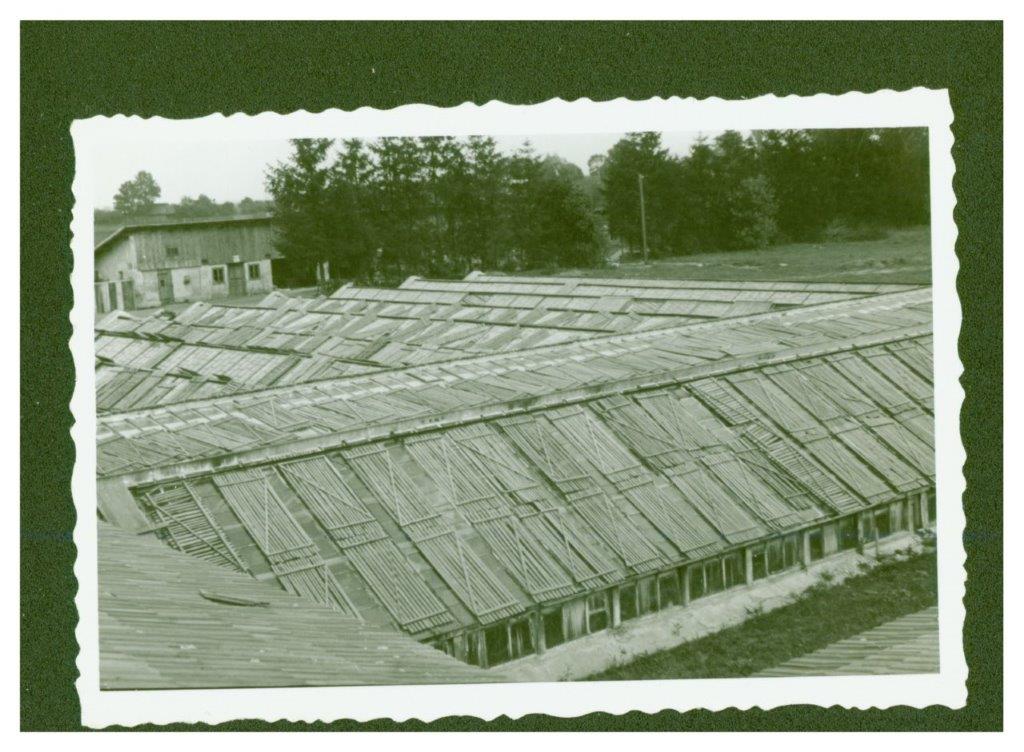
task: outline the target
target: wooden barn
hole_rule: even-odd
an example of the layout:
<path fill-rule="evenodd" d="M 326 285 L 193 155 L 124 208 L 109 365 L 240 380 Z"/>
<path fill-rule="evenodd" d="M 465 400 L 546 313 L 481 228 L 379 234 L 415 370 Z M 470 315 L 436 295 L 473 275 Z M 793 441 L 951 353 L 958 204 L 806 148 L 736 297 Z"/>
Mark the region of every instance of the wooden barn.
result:
<path fill-rule="evenodd" d="M 154 531 L 170 547 L 269 583 L 349 617 L 403 633 L 467 663 L 490 668 L 564 649 L 616 627 L 761 586 L 886 541 L 908 539 L 935 519 L 930 289 L 905 286 L 508 278 L 473 275 L 455 283 L 410 278 L 398 291 L 343 288 L 329 299 L 299 300 L 276 294 L 246 309 L 200 302 L 174 317 L 108 317 L 98 326 L 98 478 L 101 517 L 121 529 Z"/>
<path fill-rule="evenodd" d="M 212 219 L 195 219 L 164 223 L 123 226 L 95 246 L 95 282 L 98 312 L 150 308 L 175 303 L 263 293 L 273 290 L 272 260 L 279 256 L 274 247 L 274 230 L 269 215 Z"/>

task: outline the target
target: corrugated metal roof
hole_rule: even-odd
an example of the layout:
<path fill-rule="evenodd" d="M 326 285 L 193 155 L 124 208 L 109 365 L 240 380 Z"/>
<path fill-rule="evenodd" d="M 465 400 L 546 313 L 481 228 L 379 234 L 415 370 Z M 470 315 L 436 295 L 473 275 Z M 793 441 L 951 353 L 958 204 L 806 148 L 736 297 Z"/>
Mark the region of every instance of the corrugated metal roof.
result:
<path fill-rule="evenodd" d="M 516 275 L 512 276 L 475 271 L 467 274 L 463 281 L 477 283 L 491 283 L 503 285 L 532 284 L 548 290 L 555 287 L 572 289 L 579 285 L 660 289 L 697 290 L 721 289 L 748 292 L 758 291 L 775 292 L 813 292 L 840 293 L 850 295 L 871 295 L 915 289 L 921 285 L 865 283 L 829 282 L 743 281 L 725 281 L 703 280 L 580 277 L 566 276 L 553 276 L 537 277 Z M 421 279 L 413 276 L 408 282 Z"/>
<path fill-rule="evenodd" d="M 270 584 L 173 550 L 149 537 L 140 537 L 99 522 L 99 631 L 101 688 L 105 690 L 462 683 L 495 680 L 484 672 L 462 663 L 395 630 L 354 619 L 289 594 Z"/>
<path fill-rule="evenodd" d="M 225 543 L 219 548 L 238 552 L 248 570 L 277 574 L 271 551 L 316 550 L 310 566 L 325 567 L 349 600 L 388 614 L 396 625 L 420 636 L 440 635 L 458 626 L 485 624 L 560 599 L 863 508 L 935 484 L 929 409 L 877 370 L 869 380 L 850 381 L 850 363 L 872 369 L 864 351 L 853 349 L 838 355 L 819 355 L 789 364 L 747 369 L 738 374 L 586 401 L 335 450 L 244 471 L 252 488 L 242 498 L 235 495 L 236 472 L 216 471 L 192 481 L 166 481 L 161 490 L 194 487 L 192 507 L 162 511 L 146 492 L 135 492 L 152 522 L 168 521 L 174 514 L 194 521 L 190 530 L 168 529 L 169 538 L 183 549 L 193 545 L 193 537 Z M 823 386 L 789 381 L 789 375 L 812 368 Z M 303 587 L 279 576 L 283 586 L 301 592 Z M 927 350 L 928 338 L 915 338 L 916 346 Z"/>
<path fill-rule="evenodd" d="M 375 622 L 388 623 L 422 639 L 504 619 L 526 610 L 856 510 L 934 485 L 930 289 L 858 291 L 843 301 L 695 323 L 684 317 L 673 326 L 635 327 L 617 335 L 561 330 L 568 316 L 608 317 L 608 310 L 579 312 L 447 301 L 438 291 L 368 291 L 350 287 L 344 296 L 320 302 L 273 299 L 249 310 L 197 303 L 176 319 L 108 319 L 99 340 L 110 362 L 101 366 L 100 391 L 125 406 L 152 393 L 176 403 L 100 416 L 97 472 L 103 477 L 124 476 L 140 509 L 171 546 L 279 583 L 281 588 Z M 307 383 L 285 379 L 337 353 L 410 365 Z M 770 294 L 835 292 L 788 287 Z M 442 359 L 438 354 L 475 351 L 487 354 Z M 662 319 L 631 314 L 619 318 L 639 322 Z M 211 395 L 195 384 L 225 387 Z M 231 368 L 227 381 L 209 378 Z"/>
<path fill-rule="evenodd" d="M 272 389 L 101 417 L 99 428 L 99 469 L 104 476 L 160 466 L 156 457 L 136 458 L 138 451 L 152 451 L 154 442 L 179 436 L 200 442 L 199 447 L 168 447 L 163 464 L 219 457 L 246 449 L 271 449 L 318 437 L 318 444 L 351 442 L 390 425 L 393 429 L 420 430 L 459 415 L 471 417 L 486 409 L 492 414 L 517 410 L 536 400 L 558 401 L 571 394 L 600 396 L 663 381 L 681 382 L 716 372 L 743 370 L 766 359 L 783 360 L 924 335 L 930 331 L 930 291 L 925 290 L 757 316 L 586 340 L 539 348 Z M 252 413 L 269 404 L 278 415 L 290 415 L 289 425 L 269 424 Z M 216 440 L 221 427 L 234 437 L 225 442 Z M 231 425 L 245 429 L 240 435 Z"/>
<path fill-rule="evenodd" d="M 337 389 L 301 387 L 242 396 L 226 411 L 224 401 L 112 416 L 127 435 L 100 445 L 101 467 L 111 474 L 143 468 L 147 479 L 164 478 L 155 489 L 140 479 L 134 495 L 143 511 L 173 545 L 276 580 L 286 589 L 331 603 L 334 608 L 384 619 L 421 638 L 500 620 L 530 608 L 880 503 L 934 485 L 930 360 L 928 293 L 914 292 L 873 301 L 870 317 L 863 301 L 735 321 L 397 371 L 337 382 Z M 885 365 L 897 361 L 921 383 L 906 387 Z M 579 389 L 576 401 L 548 400 L 553 390 Z M 465 395 L 476 396 L 476 411 L 467 416 Z"/>
<path fill-rule="evenodd" d="M 590 338 L 598 335 L 639 331 L 903 290 L 908 286 L 746 284 L 730 289 L 679 282 L 619 280 L 577 280 L 524 284 L 516 279 L 479 277 L 472 281 L 436 282 L 411 278 L 398 290 L 344 286 L 328 299 L 297 299 L 273 293 L 256 305 L 245 307 L 198 302 L 176 315 L 108 316 L 97 322 L 97 355 L 100 359 L 97 402 L 100 411 L 128 410 L 365 373 L 376 370 L 457 359 L 467 355 L 521 350 Z"/>

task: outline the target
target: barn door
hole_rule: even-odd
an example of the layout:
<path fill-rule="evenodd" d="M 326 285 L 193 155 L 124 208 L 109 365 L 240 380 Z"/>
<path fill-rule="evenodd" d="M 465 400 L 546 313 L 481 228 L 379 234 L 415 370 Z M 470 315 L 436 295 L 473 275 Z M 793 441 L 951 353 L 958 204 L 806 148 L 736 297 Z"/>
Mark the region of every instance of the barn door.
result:
<path fill-rule="evenodd" d="M 240 296 L 246 294 L 246 285 L 244 273 L 244 264 L 240 263 L 232 263 L 228 265 L 228 292 L 229 296 Z"/>
<path fill-rule="evenodd" d="M 161 270 L 157 272 L 158 280 L 158 285 L 159 299 L 161 304 L 174 303 L 174 298 L 171 274 L 170 270 Z"/>
<path fill-rule="evenodd" d="M 121 284 L 124 310 L 132 310 L 135 308 L 134 287 L 133 280 L 124 280 Z"/>

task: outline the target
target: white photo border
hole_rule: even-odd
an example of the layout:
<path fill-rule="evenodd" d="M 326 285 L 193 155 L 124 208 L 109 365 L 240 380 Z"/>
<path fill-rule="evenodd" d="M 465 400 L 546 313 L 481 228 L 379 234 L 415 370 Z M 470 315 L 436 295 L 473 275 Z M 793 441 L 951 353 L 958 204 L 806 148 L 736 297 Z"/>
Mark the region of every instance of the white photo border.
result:
<path fill-rule="evenodd" d="M 966 575 L 963 536 L 964 451 L 960 436 L 960 413 L 964 395 L 959 380 L 963 369 L 956 350 L 962 319 L 955 283 L 959 266 L 955 253 L 952 111 L 947 90 L 916 90 L 781 97 L 770 95 L 743 101 L 678 99 L 549 101 L 531 105 L 511 105 L 496 101 L 445 108 L 419 104 L 379 110 L 212 115 L 187 121 L 117 115 L 75 121 L 71 127 L 76 161 L 72 226 L 74 260 L 71 346 L 77 377 L 71 405 L 76 458 L 71 484 L 78 521 L 75 529 L 79 657 L 77 687 L 85 726 L 223 722 L 243 718 L 297 721 L 434 719 L 464 714 L 486 720 L 540 713 L 566 718 L 601 711 L 610 713 L 769 708 L 795 704 L 883 709 L 899 705 L 964 707 L 967 671 L 962 639 Z M 155 144 L 184 141 L 448 135 L 505 135 L 869 127 L 925 127 L 929 128 L 934 348 L 940 674 L 921 675 L 625 681 L 559 683 L 187 690 L 101 691 L 99 685 L 95 411 L 92 169 L 121 139 L 150 140 Z"/>

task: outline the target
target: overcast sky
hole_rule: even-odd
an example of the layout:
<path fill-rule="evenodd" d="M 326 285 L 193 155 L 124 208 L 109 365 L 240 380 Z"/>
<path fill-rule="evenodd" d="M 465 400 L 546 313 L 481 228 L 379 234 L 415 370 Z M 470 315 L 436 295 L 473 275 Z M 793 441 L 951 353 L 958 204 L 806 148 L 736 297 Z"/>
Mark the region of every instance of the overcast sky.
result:
<path fill-rule="evenodd" d="M 141 170 L 150 171 L 162 190 L 160 201 L 176 203 L 184 196 L 206 195 L 220 202 L 229 201 L 237 202 L 246 197 L 257 199 L 269 198 L 263 185 L 267 166 L 286 159 L 290 151 L 288 141 L 220 141 L 156 143 L 149 141 L 127 141 L 118 143 L 118 148 L 103 156 L 95 173 L 94 198 L 96 208 L 111 207 L 119 185 Z M 538 153 L 558 155 L 587 171 L 587 162 L 591 155 L 605 152 L 624 134 L 494 136 L 501 150 L 512 153 L 528 138 Z M 691 132 L 663 133 L 663 142 L 673 153 L 686 154 L 698 134 Z"/>

